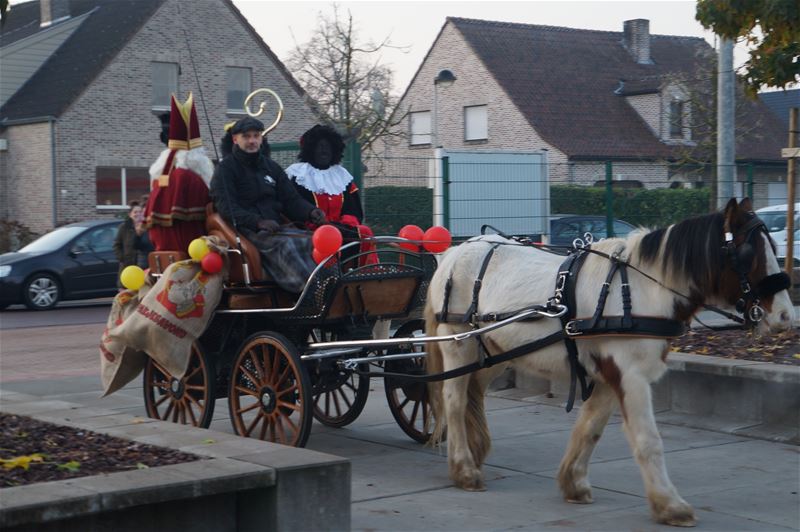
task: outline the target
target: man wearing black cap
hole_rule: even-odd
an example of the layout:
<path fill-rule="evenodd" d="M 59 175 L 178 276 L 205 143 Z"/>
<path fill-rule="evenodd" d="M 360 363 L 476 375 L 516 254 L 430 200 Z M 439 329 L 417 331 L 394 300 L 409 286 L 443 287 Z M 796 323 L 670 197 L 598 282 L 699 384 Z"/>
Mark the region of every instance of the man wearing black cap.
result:
<path fill-rule="evenodd" d="M 248 116 L 236 122 L 232 127 L 233 147 L 231 154 L 223 158 L 216 170 L 211 183 L 211 195 L 218 211 L 226 220 L 233 223 L 261 252 L 263 266 L 280 286 L 290 292 L 300 293 L 315 265 L 311 256 L 312 246 L 308 233 L 280 226 L 282 215 L 293 221 L 320 224 L 327 222 L 324 213 L 299 195 L 280 166 L 261 152 L 263 124 L 259 120 Z"/>

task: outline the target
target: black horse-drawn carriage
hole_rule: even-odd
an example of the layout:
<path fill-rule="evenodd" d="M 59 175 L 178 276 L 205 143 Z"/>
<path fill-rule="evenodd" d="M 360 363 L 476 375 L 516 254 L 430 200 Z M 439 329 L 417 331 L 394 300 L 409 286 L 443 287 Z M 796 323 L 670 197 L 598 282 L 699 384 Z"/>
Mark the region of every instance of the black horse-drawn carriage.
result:
<path fill-rule="evenodd" d="M 393 373 L 416 374 L 423 373 L 423 356 L 413 356 L 418 346 L 397 344 L 387 349 L 371 347 L 325 348 L 325 342 L 370 339 L 378 320 L 402 320 L 394 334 L 397 339 L 423 335 L 423 320 L 409 318 L 423 304 L 428 284 L 437 264 L 434 256 L 401 248 L 394 237 L 376 237 L 378 264 L 356 266 L 359 253 L 350 253 L 346 260 L 329 259 L 318 264 L 299 298 L 282 290 L 263 272 L 258 251 L 251 243 L 238 235 L 209 204 L 207 215 L 207 234 L 221 238 L 231 246 L 229 275 L 222 298 L 202 336 L 193 344 L 188 369 L 182 378 L 177 378 L 150 357 L 144 371 L 144 399 L 149 417 L 206 428 L 211 424 L 216 398 L 227 397 L 231 421 L 237 434 L 302 447 L 309 437 L 313 418 L 328 426 L 343 427 L 356 419 L 364 407 L 369 391 L 369 366 Z M 427 393 L 425 384 L 386 379 L 385 386 L 389 409 L 404 432 L 417 441 L 426 442 Z M 151 255 L 151 271 L 158 273 L 172 261 L 185 258 L 185 253 L 159 252 Z M 359 364 L 344 366 L 344 357 Z M 343 246 L 344 250 L 360 245 L 355 242 Z"/>

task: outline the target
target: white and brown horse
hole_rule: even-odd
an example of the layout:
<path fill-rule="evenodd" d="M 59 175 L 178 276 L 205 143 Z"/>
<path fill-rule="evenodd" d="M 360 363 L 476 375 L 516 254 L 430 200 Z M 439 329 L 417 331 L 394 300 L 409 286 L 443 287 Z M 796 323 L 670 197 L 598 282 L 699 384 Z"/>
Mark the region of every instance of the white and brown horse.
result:
<path fill-rule="evenodd" d="M 793 309 L 786 288 L 788 283 L 776 260 L 773 243 L 753 213 L 748 198 L 739 203 L 732 199 L 723 212 L 697 217 L 653 232 L 637 231 L 624 239 L 612 238 L 593 244 L 591 248 L 627 261 L 633 315 L 688 321 L 703 303 L 731 308 L 741 299 L 750 308 L 755 300 L 743 294 L 748 283 L 764 312 L 756 327 L 763 334 L 791 328 Z M 690 527 L 695 521 L 693 509 L 678 493 L 669 478 L 665 465 L 662 441 L 655 424 L 650 385 L 665 373 L 669 339 L 611 335 L 577 339 L 578 359 L 593 380 L 595 390 L 582 406 L 558 473 L 558 483 L 567 502 L 592 503 L 588 469 L 591 454 L 617 404 L 621 410 L 624 430 L 642 475 L 647 496 L 655 521 Z M 449 311 L 465 313 L 473 300 L 473 288 L 489 249 L 499 242 L 483 276 L 478 313 L 511 311 L 546 301 L 553 295 L 557 273 L 565 258 L 493 235 L 473 239 L 445 253 L 430 285 L 425 312 L 427 336 L 447 335 L 471 330 L 470 323 L 437 323 L 447 290 Z M 564 342 L 558 342 L 538 351 L 486 369 L 431 384 L 431 400 L 436 420 L 433 441 L 440 441 L 446 425 L 449 473 L 456 486 L 469 490 L 485 490 L 481 468 L 491 445 L 483 403 L 485 391 L 490 382 L 508 366 L 551 379 L 567 379 L 570 374 Z M 487 355 L 498 354 L 558 331 L 562 326 L 558 318 L 507 324 L 481 336 Z M 611 263 L 607 258 L 589 253 L 576 281 L 576 317 L 591 316 Z M 427 373 L 437 373 L 473 363 L 483 354 L 476 339 L 428 345 Z M 620 275 L 612 280 L 604 315 L 623 315 Z"/>

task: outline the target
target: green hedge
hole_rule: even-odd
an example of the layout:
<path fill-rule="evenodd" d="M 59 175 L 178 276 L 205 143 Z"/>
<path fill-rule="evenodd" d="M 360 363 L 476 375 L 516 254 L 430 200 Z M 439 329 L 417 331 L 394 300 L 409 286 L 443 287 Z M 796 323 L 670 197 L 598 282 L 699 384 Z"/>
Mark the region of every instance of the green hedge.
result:
<path fill-rule="evenodd" d="M 708 213 L 710 189 L 614 189 L 613 216 L 638 226 L 663 227 L 689 217 Z M 414 224 L 424 229 L 430 228 L 433 206 L 432 190 L 425 187 L 378 186 L 362 189 L 365 208 L 366 222 L 377 235 L 396 235 L 400 228 L 407 224 Z M 606 215 L 605 204 L 606 193 L 604 187 L 589 187 L 562 185 L 551 185 L 551 214 L 577 214 Z"/>
<path fill-rule="evenodd" d="M 433 199 L 432 190 L 425 187 L 378 186 L 362 189 L 364 195 L 363 199 L 365 207 L 365 221 L 372 229 L 376 235 L 396 235 L 400 228 L 408 224 L 418 225 L 424 230 L 431 226 L 433 207 Z"/>
<path fill-rule="evenodd" d="M 689 217 L 709 213 L 710 190 L 706 188 L 696 189 L 613 189 L 613 216 L 638 226 L 655 227 L 663 227 Z M 604 187 L 588 187 L 565 185 L 551 185 L 551 214 L 573 214 L 606 215 L 606 191 Z"/>

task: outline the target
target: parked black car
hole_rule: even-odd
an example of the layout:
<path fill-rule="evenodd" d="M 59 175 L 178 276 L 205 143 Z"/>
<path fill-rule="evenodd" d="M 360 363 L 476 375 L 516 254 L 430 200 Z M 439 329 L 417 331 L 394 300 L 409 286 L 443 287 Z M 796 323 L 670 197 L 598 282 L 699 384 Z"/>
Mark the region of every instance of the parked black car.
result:
<path fill-rule="evenodd" d="M 591 232 L 594 241 L 607 238 L 606 223 L 606 217 L 595 215 L 554 215 L 550 221 L 550 244 L 561 246 L 572 246 L 575 239 L 585 240 L 584 235 Z M 614 218 L 613 225 L 614 237 L 624 237 L 636 228 L 627 222 Z"/>
<path fill-rule="evenodd" d="M 0 310 L 12 304 L 22 303 L 33 310 L 43 310 L 52 308 L 60 301 L 112 296 L 117 292 L 118 262 L 112 249 L 119 221 L 95 220 L 76 223 L 57 228 L 17 251 L 0 255 Z"/>

